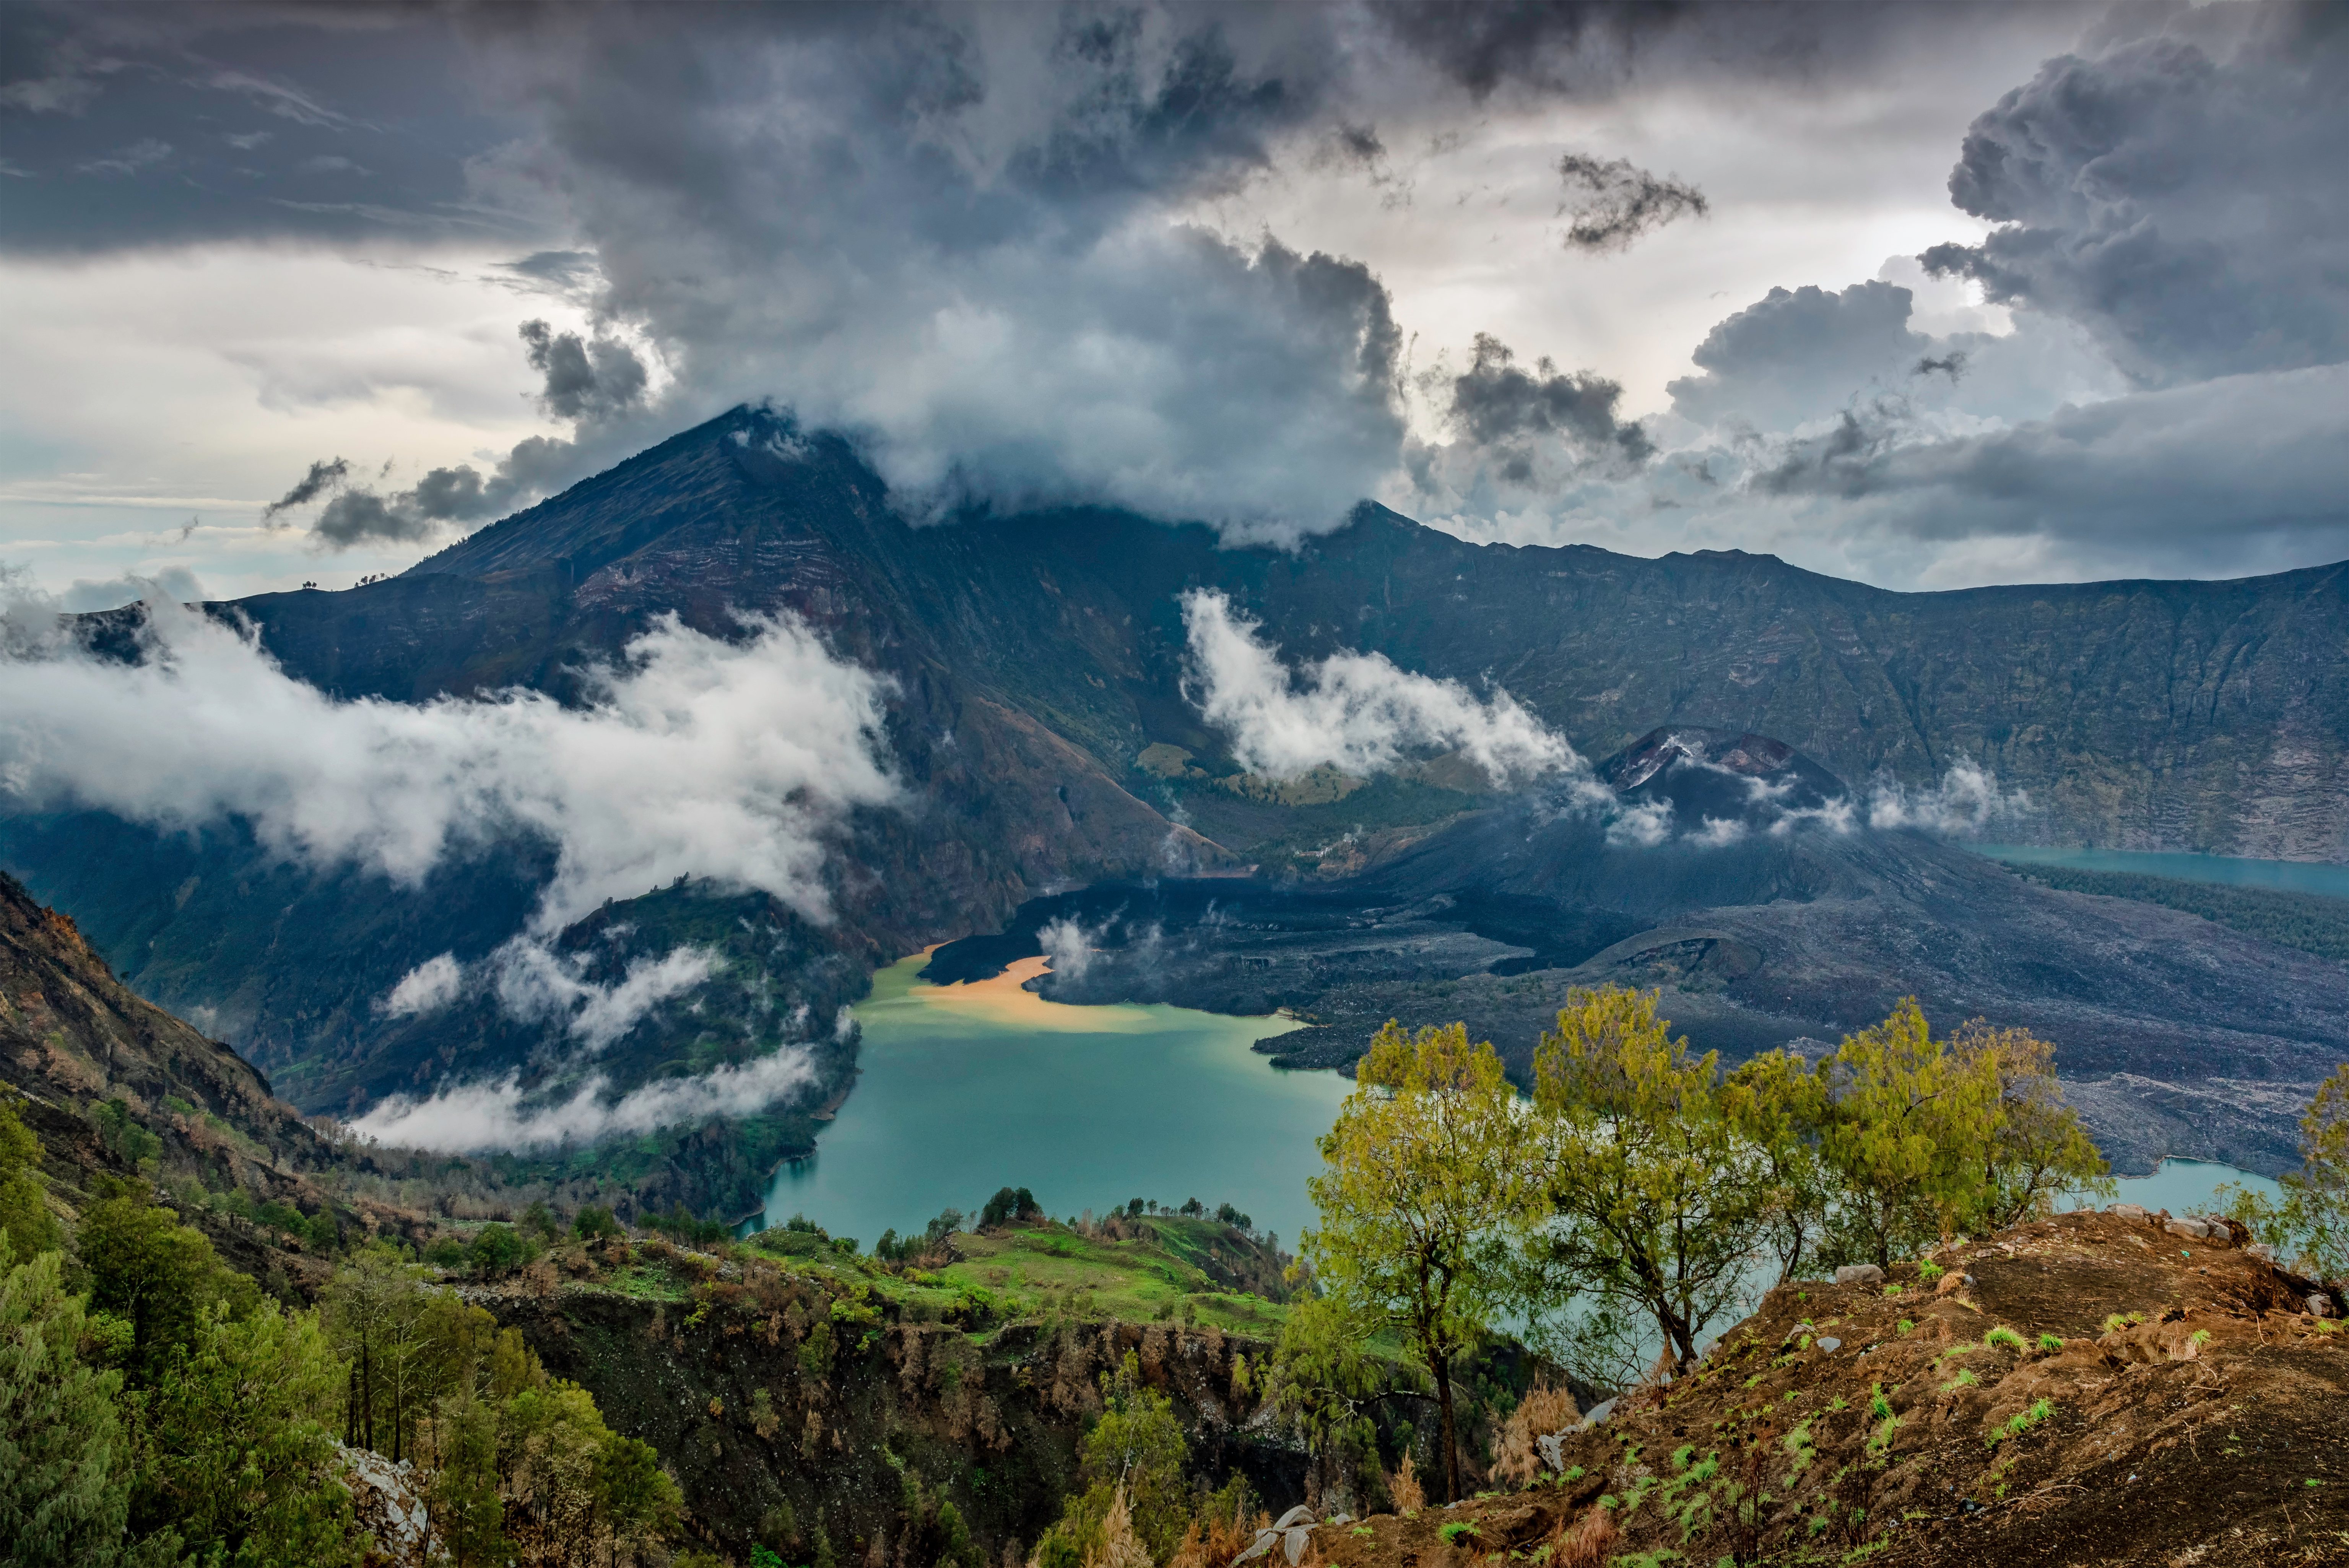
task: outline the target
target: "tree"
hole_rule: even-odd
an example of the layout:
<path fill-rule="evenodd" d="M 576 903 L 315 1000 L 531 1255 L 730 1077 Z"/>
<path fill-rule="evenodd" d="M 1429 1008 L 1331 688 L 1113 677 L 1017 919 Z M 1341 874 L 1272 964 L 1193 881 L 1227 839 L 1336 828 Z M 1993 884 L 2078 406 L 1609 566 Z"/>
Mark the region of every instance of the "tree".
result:
<path fill-rule="evenodd" d="M 574 1233 L 577 1238 L 589 1241 L 620 1236 L 624 1231 L 609 1207 L 590 1205 L 578 1210 L 574 1222 Z"/>
<path fill-rule="evenodd" d="M 1827 1096 L 1818 1148 L 1830 1177 L 1834 1204 L 1826 1252 L 1829 1258 L 1886 1264 L 1951 1233 L 1985 1209 L 1984 1179 L 1998 1118 L 1998 1075 L 1950 1051 L 1946 1041 L 1934 1039 L 1916 999 L 1905 997 L 1883 1023 L 1847 1037 L 1819 1068 Z"/>
<path fill-rule="evenodd" d="M 82 1217 L 78 1238 L 79 1253 L 90 1274 L 92 1308 L 129 1321 L 133 1335 L 129 1366 L 133 1386 L 154 1381 L 174 1353 L 193 1345 L 209 1305 L 221 1295 L 220 1271 L 209 1241 L 199 1232 L 180 1224 L 173 1211 L 150 1205 L 129 1187 L 91 1205 Z"/>
<path fill-rule="evenodd" d="M 1523 1127 L 1499 1059 L 1488 1042 L 1471 1047 L 1461 1024 L 1407 1033 L 1391 1019 L 1357 1065 L 1357 1089 L 1343 1101 L 1332 1130 L 1319 1141 L 1327 1169 L 1308 1182 L 1322 1222 L 1301 1239 L 1302 1253 L 1326 1287 L 1361 1321 L 1394 1327 L 1436 1384 L 1448 1500 L 1461 1495 L 1451 1363 L 1481 1341 L 1503 1299 L 1506 1283 L 1486 1254 L 1521 1224 L 1527 1194 L 1513 1150 Z"/>
<path fill-rule="evenodd" d="M 311 1312 L 288 1313 L 267 1298 L 242 1321 L 232 1320 L 223 1303 L 202 1311 L 191 1344 L 173 1346 L 166 1374 L 135 1398 L 144 1460 L 135 1525 L 176 1527 L 202 1560 L 260 1568 L 359 1563 L 361 1552 L 349 1494 L 340 1482 L 331 1427 L 347 1373 Z"/>
<path fill-rule="evenodd" d="M 1129 1351 L 1115 1374 L 1102 1377 L 1104 1411 L 1080 1444 L 1080 1477 L 1086 1488 L 1068 1500 L 1061 1517 L 1037 1547 L 1040 1563 L 1096 1563 L 1120 1543 L 1115 1539 L 1122 1520 L 1128 1546 L 1137 1538 L 1152 1561 L 1163 1561 L 1171 1554 L 1188 1523 L 1190 1495 L 1183 1479 L 1188 1448 L 1168 1396 L 1142 1384 L 1137 1357 Z"/>
<path fill-rule="evenodd" d="M 350 1444 L 385 1452 L 396 1461 L 411 1456 L 411 1436 L 435 1392 L 435 1347 L 431 1332 L 432 1294 L 426 1290 L 418 1269 L 389 1243 L 377 1243 L 356 1251 L 336 1274 L 323 1302 L 326 1327 L 348 1367 L 344 1439 Z"/>
<path fill-rule="evenodd" d="M 132 1448 L 114 1405 L 122 1382 L 119 1372 L 93 1370 L 76 1353 L 85 1329 L 84 1303 L 63 1288 L 61 1253 L 50 1250 L 17 1264 L 5 1234 L 0 1234 L 0 1557 L 15 1568 L 109 1568 L 121 1561 L 132 1470 Z M 177 1537 L 167 1534 L 149 1543 L 149 1552 L 166 1562 L 176 1556 Z"/>
<path fill-rule="evenodd" d="M 13 1106 L 0 1102 L 0 1234 L 5 1234 L 18 1260 L 28 1260 L 60 1246 L 59 1227 L 47 1206 L 41 1178 L 41 1150 L 37 1140 L 20 1121 Z"/>
<path fill-rule="evenodd" d="M 2349 1063 L 2344 1063 L 2320 1085 L 2301 1121 L 2302 1169 L 2279 1177 L 2280 1201 L 2236 1186 L 2221 1190 L 2232 1198 L 2230 1213 L 2307 1275 L 2338 1284 L 2349 1281 Z"/>
<path fill-rule="evenodd" d="M 1994 1126 L 1984 1143 L 1981 1185 L 1970 1227 L 1978 1233 L 2003 1229 L 2047 1213 L 2057 1192 L 2085 1191 L 2110 1195 L 2109 1166 L 2064 1099 L 2053 1065 L 2054 1047 L 2019 1027 L 1994 1029 L 1979 1018 L 1961 1026 L 1950 1047 L 1964 1068 L 1994 1076 L 1997 1087 Z"/>
<path fill-rule="evenodd" d="M 1765 1205 L 1764 1171 L 1734 1131 L 1723 1107 L 1716 1054 L 1692 1057 L 1686 1037 L 1673 1038 L 1656 1011 L 1660 995 L 1610 987 L 1570 990 L 1554 1032 L 1544 1032 L 1535 1058 L 1536 1102 L 1547 1125 L 1540 1147 L 1546 1195 L 1559 1222 L 1540 1239 L 1568 1279 L 1597 1295 L 1650 1318 L 1678 1367 L 1694 1363 L 1698 1338 L 1708 1323 L 1736 1301 Z"/>
<path fill-rule="evenodd" d="M 470 1259 L 474 1269 L 485 1277 L 502 1274 L 520 1266 L 531 1258 L 532 1249 L 527 1242 L 511 1227 L 502 1223 L 492 1222 L 483 1226 L 474 1238 L 470 1249 Z"/>
<path fill-rule="evenodd" d="M 1779 1282 L 1797 1276 L 1808 1252 L 1825 1230 L 1830 1181 L 1817 1152 L 1816 1139 L 1826 1102 L 1822 1081 L 1801 1058 L 1787 1051 L 1773 1050 L 1750 1059 L 1729 1077 L 1723 1098 L 1724 1112 L 1755 1165 L 1760 1185 L 1757 1220 L 1761 1243 L 1775 1260 Z"/>
<path fill-rule="evenodd" d="M 661 1469 L 657 1453 L 650 1444 L 614 1434 L 597 1453 L 594 1478 L 597 1504 L 616 1549 L 623 1542 L 632 1547 L 671 1528 L 682 1506 L 682 1496 L 675 1481 Z"/>
<path fill-rule="evenodd" d="M 1278 1341 L 1266 1382 L 1266 1403 L 1294 1425 L 1304 1440 L 1310 1463 L 1323 1474 L 1324 1491 L 1347 1484 L 1347 1478 L 1326 1473 L 1368 1446 L 1375 1454 L 1375 1429 L 1367 1408 L 1384 1388 L 1379 1367 L 1362 1349 L 1369 1336 L 1350 1316 L 1346 1304 L 1332 1296 L 1306 1296 L 1293 1303 Z"/>

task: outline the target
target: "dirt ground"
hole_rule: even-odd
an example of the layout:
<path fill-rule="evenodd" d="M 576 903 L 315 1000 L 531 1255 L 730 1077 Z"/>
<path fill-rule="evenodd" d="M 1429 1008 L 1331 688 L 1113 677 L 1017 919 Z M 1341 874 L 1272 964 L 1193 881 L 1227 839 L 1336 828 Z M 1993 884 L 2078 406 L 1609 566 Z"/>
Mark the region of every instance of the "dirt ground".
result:
<path fill-rule="evenodd" d="M 2078 1213 L 1937 1253 L 1930 1266 L 1896 1265 L 1888 1285 L 1786 1284 L 1715 1345 L 1698 1371 L 1669 1387 L 1627 1396 L 1605 1423 L 1566 1435 L 1557 1451 L 1563 1473 L 1526 1491 L 1314 1530 L 1310 1555 L 1340 1568 L 1465 1568 L 1479 1563 L 1737 1564 L 1866 1562 L 1873 1568 L 2118 1564 L 2188 1568 L 2349 1563 L 2349 1332 L 2305 1312 L 2308 1285 L 2234 1246 L 2180 1237 L 2150 1220 Z"/>

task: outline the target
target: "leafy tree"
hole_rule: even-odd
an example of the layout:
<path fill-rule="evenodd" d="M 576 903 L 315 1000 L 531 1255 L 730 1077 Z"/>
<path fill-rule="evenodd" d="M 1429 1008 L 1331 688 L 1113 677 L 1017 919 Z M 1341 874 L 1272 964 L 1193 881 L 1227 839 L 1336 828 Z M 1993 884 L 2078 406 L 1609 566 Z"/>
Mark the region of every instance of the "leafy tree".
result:
<path fill-rule="evenodd" d="M 493 1222 L 483 1226 L 474 1238 L 470 1248 L 470 1261 L 476 1271 L 485 1276 L 492 1276 L 509 1272 L 529 1260 L 531 1250 L 526 1241 L 511 1227 L 502 1223 Z"/>
<path fill-rule="evenodd" d="M 325 1325 L 336 1350 L 348 1365 L 344 1440 L 353 1445 L 383 1451 L 396 1461 L 412 1456 L 413 1434 L 445 1377 L 446 1348 L 437 1342 L 447 1330 L 446 1295 L 425 1288 L 420 1271 L 388 1243 L 376 1243 L 356 1251 L 327 1288 L 323 1305 Z"/>
<path fill-rule="evenodd" d="M 1327 1295 L 1304 1297 L 1294 1304 L 1278 1340 L 1267 1378 L 1265 1398 L 1275 1411 L 1294 1424 L 1305 1442 L 1310 1462 L 1326 1472 L 1334 1459 L 1357 1453 L 1367 1436 L 1374 1445 L 1375 1430 L 1368 1408 L 1384 1387 L 1379 1366 L 1362 1348 L 1369 1336 L 1350 1316 L 1345 1302 Z M 1324 1492 L 1345 1484 L 1343 1477 L 1324 1475 Z"/>
<path fill-rule="evenodd" d="M 232 1320 L 224 1303 L 203 1309 L 191 1345 L 174 1346 L 166 1375 L 135 1398 L 144 1460 L 134 1524 L 175 1527 L 204 1560 L 259 1568 L 358 1563 L 362 1554 L 349 1495 L 339 1480 L 331 1427 L 346 1373 L 313 1313 L 286 1313 L 273 1300 L 264 1300 L 242 1322 Z"/>
<path fill-rule="evenodd" d="M 46 1203 L 41 1178 L 41 1150 L 36 1138 L 21 1123 L 13 1106 L 0 1102 L 0 1234 L 7 1238 L 19 1260 L 27 1260 L 60 1245 L 59 1228 Z"/>
<path fill-rule="evenodd" d="M 456 1568 L 505 1562 L 510 1551 L 503 1531 L 503 1507 L 499 1489 L 497 1412 L 493 1404 L 467 1388 L 446 1406 L 433 1425 L 437 1462 L 429 1486 L 429 1501 L 432 1520 Z"/>
<path fill-rule="evenodd" d="M 631 1545 L 673 1528 L 682 1506 L 682 1496 L 675 1481 L 661 1469 L 657 1453 L 649 1443 L 613 1434 L 598 1449 L 593 1478 L 598 1507 L 616 1545 L 625 1542 Z"/>
<path fill-rule="evenodd" d="M 1612 987 L 1571 990 L 1553 1032 L 1544 1032 L 1535 1058 L 1536 1102 L 1547 1124 L 1539 1152 L 1545 1192 L 1559 1222 L 1537 1240 L 1569 1279 L 1600 1297 L 1649 1316 L 1677 1366 L 1692 1365 L 1704 1326 L 1734 1303 L 1761 1230 L 1765 1197 L 1762 1166 L 1736 1134 L 1724 1107 L 1716 1053 L 1695 1057 L 1656 1013 L 1660 995 Z"/>
<path fill-rule="evenodd" d="M 624 1232 L 610 1208 L 591 1204 L 578 1211 L 574 1219 L 574 1234 L 584 1241 L 620 1236 Z"/>
<path fill-rule="evenodd" d="M 2106 1162 L 2072 1109 L 2064 1104 L 2054 1068 L 2054 1046 L 2020 1027 L 1994 1029 L 1979 1018 L 1961 1026 L 1951 1041 L 1951 1054 L 1978 1071 L 1996 1077 L 1996 1120 L 1984 1147 L 1980 1193 L 1971 1222 L 1978 1232 L 2002 1229 L 2047 1213 L 2057 1192 L 2085 1191 L 2108 1196 L 2114 1190 Z"/>
<path fill-rule="evenodd" d="M 63 1288 L 61 1253 L 50 1250 L 17 1264 L 5 1234 L 0 1234 L 0 1556 L 14 1568 L 106 1568 L 126 1560 L 123 1539 L 132 1470 L 132 1448 L 114 1403 L 122 1381 L 119 1372 L 93 1370 L 77 1354 L 85 1328 L 84 1301 Z M 164 1533 L 145 1543 L 148 1554 L 165 1562 L 176 1556 L 177 1537 Z"/>
<path fill-rule="evenodd" d="M 1489 1264 L 1488 1253 L 1519 1225 L 1528 1195 L 1515 1155 L 1523 1127 L 1499 1059 L 1488 1042 L 1471 1047 L 1463 1026 L 1423 1028 L 1413 1036 L 1390 1020 L 1357 1066 L 1358 1088 L 1343 1101 L 1332 1130 L 1319 1141 L 1327 1169 L 1308 1182 L 1322 1222 L 1302 1238 L 1302 1253 L 1329 1291 L 1344 1302 L 1357 1322 L 1392 1326 L 1436 1384 L 1448 1498 L 1458 1498 L 1460 1483 L 1451 1362 L 1480 1341 L 1502 1304 L 1506 1282 Z"/>
<path fill-rule="evenodd" d="M 2279 1177 L 2280 1201 L 2236 1186 L 2221 1190 L 2232 1198 L 2230 1213 L 2305 1274 L 2326 1281 L 2349 1282 L 2349 1064 L 2343 1064 L 2320 1085 L 2301 1121 L 2302 1169 Z"/>
<path fill-rule="evenodd" d="M 1796 1277 L 1825 1227 L 1829 1192 L 1829 1178 L 1817 1154 L 1816 1137 L 1826 1102 L 1823 1084 L 1804 1060 L 1789 1052 L 1774 1050 L 1751 1058 L 1729 1077 L 1722 1097 L 1723 1111 L 1743 1145 L 1758 1185 L 1756 1220 L 1760 1243 L 1776 1262 L 1779 1281 Z"/>
<path fill-rule="evenodd" d="M 133 1386 L 154 1381 L 174 1353 L 192 1346 L 198 1336 L 208 1305 L 222 1295 L 222 1280 L 210 1242 L 199 1232 L 181 1224 L 172 1210 L 149 1205 L 128 1186 L 89 1207 L 82 1217 L 78 1238 L 79 1255 L 91 1274 L 91 1306 L 128 1321 L 133 1335 L 129 1363 Z"/>
<path fill-rule="evenodd" d="M 134 1169 L 158 1158 L 162 1150 L 160 1139 L 137 1120 L 126 1099 L 117 1097 L 93 1106 L 89 1113 L 105 1147 Z"/>
<path fill-rule="evenodd" d="M 1915 998 L 1905 998 L 1883 1023 L 1847 1037 L 1819 1068 L 1827 1094 L 1818 1149 L 1830 1179 L 1833 1206 L 1826 1260 L 1868 1261 L 1883 1266 L 1954 1230 L 1986 1207 L 1985 1180 L 1999 1117 L 1999 1081 L 1990 1064 L 1959 1056 L 1933 1036 Z"/>
<path fill-rule="evenodd" d="M 1024 1187 L 1016 1189 L 1007 1186 L 999 1190 L 984 1205 L 978 1220 L 979 1229 L 995 1229 L 1012 1222 L 1041 1218 L 1041 1211 L 1030 1190 Z"/>
<path fill-rule="evenodd" d="M 1084 1438 L 1080 1449 L 1080 1477 L 1086 1488 L 1067 1501 L 1061 1518 L 1038 1544 L 1039 1561 L 1084 1563 L 1102 1556 L 1112 1516 L 1123 1509 L 1132 1532 L 1157 1561 L 1170 1556 L 1190 1519 L 1190 1495 L 1183 1479 L 1188 1448 L 1168 1397 L 1142 1384 L 1137 1357 L 1130 1351 L 1114 1375 L 1102 1377 L 1105 1410 Z"/>
<path fill-rule="evenodd" d="M 560 1238 L 562 1232 L 546 1203 L 542 1200 L 534 1199 L 526 1210 L 520 1223 L 523 1232 L 543 1242 L 552 1242 Z"/>

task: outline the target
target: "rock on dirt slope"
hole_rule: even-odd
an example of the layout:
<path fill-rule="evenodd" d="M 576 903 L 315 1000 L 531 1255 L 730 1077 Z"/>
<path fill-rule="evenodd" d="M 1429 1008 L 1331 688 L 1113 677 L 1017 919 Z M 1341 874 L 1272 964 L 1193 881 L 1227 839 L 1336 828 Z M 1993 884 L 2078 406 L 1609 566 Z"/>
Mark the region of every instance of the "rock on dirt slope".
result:
<path fill-rule="evenodd" d="M 2313 1286 L 2234 1246 L 2171 1233 L 2164 1221 L 2083 1212 L 1940 1251 L 1928 1266 L 1897 1264 L 1886 1284 L 1786 1284 L 1713 1346 L 1699 1370 L 1666 1389 L 1626 1396 L 1606 1422 L 1565 1436 L 1562 1474 L 1525 1491 L 1316 1529 L 1313 1554 L 1340 1568 L 1450 1568 L 1538 1552 L 1549 1568 L 1599 1563 L 1794 1563 L 1865 1560 L 1875 1568 L 2115 1564 L 2209 1568 L 2349 1563 L 2349 1332 L 2307 1310 Z"/>

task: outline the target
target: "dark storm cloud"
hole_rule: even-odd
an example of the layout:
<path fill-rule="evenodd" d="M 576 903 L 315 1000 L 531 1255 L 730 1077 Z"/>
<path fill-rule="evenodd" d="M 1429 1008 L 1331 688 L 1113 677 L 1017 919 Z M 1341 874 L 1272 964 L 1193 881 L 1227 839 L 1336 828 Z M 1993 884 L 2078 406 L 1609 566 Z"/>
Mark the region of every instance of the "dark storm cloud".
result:
<path fill-rule="evenodd" d="M 1928 266 L 1976 278 L 1994 300 L 2024 303 L 2081 321 L 2144 384 L 2159 385 L 2235 372 L 2335 363 L 2349 356 L 2349 194 L 2341 160 L 2349 143 L 2349 12 L 2337 5 L 2220 5 L 2160 14 L 2146 36 L 2115 35 L 2098 52 L 2056 57 L 1972 124 L 1949 185 L 1958 207 L 2000 224 L 1980 245 L 1945 244 L 1926 253 Z M 2116 26 L 2141 14 L 2119 13 Z"/>
<path fill-rule="evenodd" d="M 1678 412 L 1701 424 L 1739 418 L 1754 423 L 1779 423 L 1837 408 L 1870 384 L 1914 365 L 1933 346 L 1930 339 L 1909 329 L 1913 296 L 1909 289 L 1881 281 L 1868 281 L 1838 292 L 1807 285 L 1798 289 L 1773 288 L 1764 299 L 1718 323 L 1691 355 L 1703 374 L 1672 380 L 1667 387 Z"/>
<path fill-rule="evenodd" d="M 1814 0 L 1506 0 L 1464 5 L 1456 0 L 1369 0 L 1368 11 L 1395 42 L 1480 100 L 1501 91 L 1600 97 L 1638 80 L 1648 83 L 1740 81 L 1809 85 L 1861 74 L 1938 31 L 1977 29 L 2000 18 L 2032 13 L 2095 15 L 2104 0 L 1944 0 L 1935 5 L 1818 4 Z"/>
<path fill-rule="evenodd" d="M 20 0 L 0 7 L 0 161 L 14 172 L 0 252 L 72 254 L 210 240 L 284 237 L 338 240 L 515 230 L 513 216 L 481 202 L 467 162 L 515 133 L 514 122 L 485 114 L 469 98 L 457 40 L 429 12 L 275 6 L 69 5 Z M 364 180 L 367 200 L 352 200 L 340 188 Z"/>
<path fill-rule="evenodd" d="M 330 459 L 314 461 L 304 477 L 294 484 L 285 495 L 263 509 L 264 522 L 273 522 L 284 511 L 310 504 L 347 481 L 351 465 L 347 459 L 338 457 Z"/>
<path fill-rule="evenodd" d="M 1053 500 L 1110 500 L 1267 538 L 1334 525 L 1392 469 L 1404 428 L 1395 380 L 1401 346 L 1382 285 L 1359 263 L 1293 251 L 1270 235 L 1238 241 L 1172 221 L 1184 203 L 1237 189 L 1271 166 L 1283 140 L 1334 120 L 1338 156 L 1379 162 L 1377 132 L 1330 106 L 1344 13 L 1319 7 L 714 7 L 683 28 L 664 9 L 477 13 L 469 20 L 486 77 L 536 115 L 543 165 L 562 182 L 603 280 L 598 312 L 654 344 L 698 413 L 734 400 L 772 397 L 806 423 L 851 432 L 916 515 Z M 543 356 L 550 412 L 602 417 L 626 402 L 629 362 L 549 337 Z"/>
<path fill-rule="evenodd" d="M 538 401 L 550 415 L 570 420 L 607 418 L 631 410 L 641 402 L 649 378 L 642 362 L 627 345 L 602 335 L 587 340 L 574 333 L 554 333 L 543 319 L 523 323 L 519 333 L 528 348 L 528 363 L 545 376 Z"/>
<path fill-rule="evenodd" d="M 1617 418 L 1623 389 L 1619 384 L 1589 372 L 1559 372 L 1548 358 L 1539 359 L 1531 374 L 1516 366 L 1514 351 L 1490 335 L 1477 335 L 1470 368 L 1451 381 L 1449 418 L 1456 430 L 1475 445 L 1500 451 L 1537 437 L 1554 437 L 1583 453 L 1622 457 L 1636 465 L 1654 450 L 1640 424 Z M 1520 458 L 1506 476 L 1523 481 L 1531 472 L 1530 459 Z"/>
<path fill-rule="evenodd" d="M 1706 198 L 1695 187 L 1639 169 L 1627 160 L 1604 160 L 1571 151 L 1562 157 L 1557 167 L 1566 192 L 1558 212 L 1572 219 L 1565 242 L 1568 248 L 1597 252 L 1619 251 L 1629 247 L 1638 237 L 1684 216 L 1703 217 L 1711 211 Z"/>

